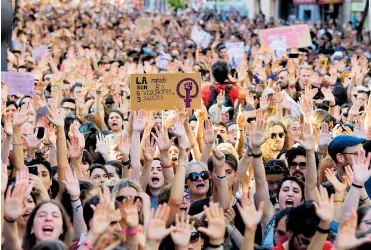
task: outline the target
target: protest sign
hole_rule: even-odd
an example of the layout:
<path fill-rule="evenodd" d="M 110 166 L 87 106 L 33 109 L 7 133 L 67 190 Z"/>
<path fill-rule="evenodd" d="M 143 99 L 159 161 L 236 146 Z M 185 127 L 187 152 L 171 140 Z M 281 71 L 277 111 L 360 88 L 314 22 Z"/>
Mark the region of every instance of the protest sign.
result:
<path fill-rule="evenodd" d="M 30 96 L 34 95 L 34 86 L 35 78 L 33 73 L 19 72 L 1 72 L 1 81 L 3 81 L 8 85 L 9 89 L 9 95 L 16 95 L 17 93 L 25 95 L 30 95 Z"/>
<path fill-rule="evenodd" d="M 234 68 L 240 65 L 244 55 L 244 43 L 242 42 L 226 42 L 225 44 L 227 51 L 228 56 L 231 63 L 233 67 Z"/>
<path fill-rule="evenodd" d="M 207 48 L 208 47 L 212 37 L 209 33 L 200 28 L 200 27 L 196 25 L 194 26 L 193 26 L 191 34 L 191 39 L 197 43 L 203 48 Z"/>
<path fill-rule="evenodd" d="M 260 30 L 259 35 L 260 43 L 263 45 L 267 45 L 273 49 L 290 48 L 298 48 L 309 47 L 312 43 L 309 29 L 308 25 L 302 24 L 304 25 L 296 25 L 284 27 L 268 29 Z"/>
<path fill-rule="evenodd" d="M 152 30 L 152 19 L 144 18 L 140 18 L 142 19 L 137 19 L 135 20 L 135 24 L 137 29 L 142 30 L 148 31 Z"/>
<path fill-rule="evenodd" d="M 132 74 L 130 79 L 131 105 L 131 110 L 138 110 L 142 109 L 147 110 L 158 110 L 173 109 L 177 101 L 181 100 L 184 101 L 186 108 L 197 109 L 201 109 L 201 77 L 200 73 L 161 73 L 157 74 Z"/>
<path fill-rule="evenodd" d="M 32 49 L 32 56 L 36 63 L 38 63 L 43 57 L 48 50 L 48 47 L 44 45 L 43 45 L 41 46 L 40 46 L 36 48 Z"/>

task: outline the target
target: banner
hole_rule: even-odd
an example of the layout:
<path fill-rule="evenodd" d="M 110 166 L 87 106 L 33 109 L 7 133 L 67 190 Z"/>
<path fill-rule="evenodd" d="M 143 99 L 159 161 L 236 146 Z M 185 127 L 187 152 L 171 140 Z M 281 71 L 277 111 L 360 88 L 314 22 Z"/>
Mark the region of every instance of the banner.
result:
<path fill-rule="evenodd" d="M 36 63 L 37 63 L 42 60 L 43 57 L 48 50 L 48 47 L 46 45 L 42 45 L 33 49 L 32 50 L 32 56 Z"/>
<path fill-rule="evenodd" d="M 35 78 L 33 73 L 25 72 L 1 72 L 1 81 L 3 81 L 8 85 L 9 89 L 9 95 L 15 95 L 18 93 L 24 95 L 30 95 L 30 96 L 34 95 L 34 92 Z"/>
<path fill-rule="evenodd" d="M 147 110 L 157 110 L 157 111 L 169 109 L 174 109 L 176 102 L 180 100 L 184 101 L 186 108 L 195 109 L 201 109 L 201 73 L 160 73 L 158 74 L 132 74 L 130 80 L 131 80 L 130 87 L 131 98 L 130 98 L 132 110 L 138 110 L 142 109 Z"/>
<path fill-rule="evenodd" d="M 232 64 L 232 68 L 239 66 L 243 58 L 245 53 L 244 48 L 244 43 L 242 42 L 226 42 L 225 44 L 230 63 Z"/>
<path fill-rule="evenodd" d="M 191 39 L 197 43 L 203 48 L 208 48 L 209 45 L 211 41 L 212 36 L 207 32 L 200 28 L 200 27 L 196 25 L 194 26 L 193 26 L 191 34 Z"/>
<path fill-rule="evenodd" d="M 289 48 L 299 48 L 308 47 L 312 45 L 311 37 L 310 35 L 309 26 L 305 24 L 300 25 L 295 25 L 277 28 L 259 30 L 259 37 L 261 45 L 267 45 L 271 48 L 275 50 L 276 49 Z"/>

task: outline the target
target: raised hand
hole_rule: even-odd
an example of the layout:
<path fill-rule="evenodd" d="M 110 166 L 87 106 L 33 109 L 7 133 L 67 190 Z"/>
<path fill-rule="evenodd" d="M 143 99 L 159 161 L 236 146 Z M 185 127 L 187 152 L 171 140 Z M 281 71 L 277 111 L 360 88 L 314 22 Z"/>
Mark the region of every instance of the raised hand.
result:
<path fill-rule="evenodd" d="M 174 121 L 173 127 L 171 129 L 174 134 L 178 137 L 182 137 L 186 135 L 186 132 L 184 126 L 184 122 L 181 118 L 177 116 L 178 117 L 175 117 L 173 121 Z"/>
<path fill-rule="evenodd" d="M 335 98 L 330 89 L 322 87 L 321 90 L 322 94 L 323 92 L 324 98 L 324 99 L 322 100 L 327 101 L 334 103 L 335 103 Z"/>
<path fill-rule="evenodd" d="M 225 156 L 222 152 L 215 148 L 213 148 L 212 151 L 213 155 L 212 156 L 212 160 L 214 168 L 215 169 L 224 169 L 225 160 Z"/>
<path fill-rule="evenodd" d="M 157 146 L 158 146 L 159 150 L 164 152 L 168 152 L 168 151 L 175 139 L 175 137 L 169 139 L 166 129 L 162 129 L 162 133 L 161 134 L 157 127 L 155 127 L 155 130 L 156 134 L 152 133 L 151 133 L 154 138 L 155 138 Z"/>
<path fill-rule="evenodd" d="M 29 109 L 25 107 L 27 105 L 23 105 L 17 113 L 16 111 L 13 115 L 13 126 L 15 127 L 19 127 L 23 125 L 29 118 L 32 113 Z"/>
<path fill-rule="evenodd" d="M 236 122 L 239 130 L 244 129 L 245 126 L 247 122 L 247 120 L 245 116 L 242 111 L 242 105 L 240 105 L 238 114 L 236 120 Z"/>
<path fill-rule="evenodd" d="M 144 110 L 140 110 L 137 112 L 138 111 L 134 111 L 133 120 L 133 131 L 135 131 L 139 132 L 143 131 L 146 126 L 145 112 Z"/>
<path fill-rule="evenodd" d="M 222 106 L 224 104 L 225 100 L 225 91 L 223 90 L 221 90 L 216 99 L 217 99 L 217 104 L 218 106 Z"/>
<path fill-rule="evenodd" d="M 130 145 L 129 136 L 126 132 L 125 134 L 121 134 L 118 144 L 118 148 L 121 154 L 125 157 L 129 157 L 130 149 Z"/>
<path fill-rule="evenodd" d="M 32 189 L 32 185 L 29 185 L 29 174 L 27 168 L 23 168 L 16 173 L 16 182 L 13 190 L 12 191 L 13 186 L 11 184 L 8 188 L 7 193 L 4 204 L 4 217 L 6 221 L 14 222 L 28 210 L 24 206 L 24 199 L 30 194 Z"/>
<path fill-rule="evenodd" d="M 78 179 L 76 175 L 69 166 L 67 168 L 66 166 L 65 173 L 66 179 L 61 181 L 64 184 L 67 191 L 70 196 L 71 200 L 77 200 L 80 196 L 80 188 Z"/>
<path fill-rule="evenodd" d="M 174 243 L 177 247 L 187 247 L 189 243 L 189 241 L 194 223 L 193 221 L 191 225 L 189 222 L 190 216 L 182 212 L 180 216 L 178 215 L 180 214 L 176 214 L 175 223 L 175 231 L 171 232 L 171 237 Z"/>
<path fill-rule="evenodd" d="M 57 137 L 56 134 L 57 132 L 55 127 L 51 125 L 46 128 L 45 138 L 45 142 L 46 140 L 50 145 L 54 145 L 54 146 L 56 145 L 56 141 Z"/>
<path fill-rule="evenodd" d="M 315 139 L 313 131 L 311 124 L 306 122 L 303 127 L 303 141 L 299 141 L 299 142 L 303 148 L 307 151 L 313 151 L 315 148 Z"/>
<path fill-rule="evenodd" d="M 225 231 L 226 229 L 226 224 L 224 218 L 224 212 L 222 208 L 219 208 L 219 205 L 215 203 L 210 202 L 210 207 L 204 206 L 204 211 L 208 222 L 208 226 L 207 228 L 203 227 L 198 227 L 198 231 L 206 235 L 210 238 L 210 243 L 214 244 L 214 242 L 218 244 L 220 244 L 224 242 Z"/>
<path fill-rule="evenodd" d="M 48 112 L 49 114 L 48 118 L 50 122 L 58 128 L 60 128 L 64 127 L 64 118 L 59 109 L 58 110 L 54 104 L 52 105 L 47 105 Z"/>
<path fill-rule="evenodd" d="M 204 123 L 204 129 L 203 133 L 204 137 L 204 140 L 206 144 L 213 144 L 217 137 L 217 135 L 213 128 L 213 125 L 211 120 L 207 119 Z"/>
<path fill-rule="evenodd" d="M 145 144 L 143 149 L 142 147 L 143 154 L 145 161 L 150 162 L 152 162 L 153 161 L 156 149 L 155 146 L 155 142 L 154 138 L 150 139 L 150 137 L 147 137 L 145 140 Z"/>
<path fill-rule="evenodd" d="M 27 136 L 23 136 L 22 134 L 22 137 L 25 141 L 28 149 L 35 149 L 42 143 L 43 139 L 38 139 L 37 136 L 38 132 L 38 128 L 37 127 L 34 133 Z"/>
<path fill-rule="evenodd" d="M 78 137 L 74 135 L 71 135 L 70 140 L 71 141 L 67 141 L 68 150 L 70 159 L 77 159 L 82 155 L 83 151 L 84 148 L 80 145 Z"/>
<path fill-rule="evenodd" d="M 5 113 L 4 116 L 4 133 L 5 131 L 6 135 L 11 136 L 13 135 L 13 131 L 12 116 L 10 113 Z"/>
<path fill-rule="evenodd" d="M 362 100 L 356 100 L 356 102 L 352 104 L 354 105 L 349 109 L 348 114 L 351 115 L 355 116 L 359 115 L 360 111 L 360 109 L 363 104 Z"/>
<path fill-rule="evenodd" d="M 160 204 L 157 208 L 156 212 L 155 213 L 153 208 L 151 211 L 150 220 L 149 220 L 147 228 L 147 241 L 160 242 L 161 242 L 163 238 L 164 238 L 172 232 L 176 231 L 176 227 L 166 228 L 166 223 L 170 213 L 170 208 L 166 203 L 164 204 Z"/>
<path fill-rule="evenodd" d="M 321 125 L 318 137 L 318 143 L 319 149 L 323 149 L 327 147 L 327 146 L 331 140 L 331 132 L 329 131 L 328 124 L 324 122 Z"/>
<path fill-rule="evenodd" d="M 355 126 L 353 131 L 353 135 L 358 137 L 365 138 L 366 138 L 366 131 L 363 126 L 363 125 L 360 121 L 356 121 Z"/>
<path fill-rule="evenodd" d="M 269 138 L 265 136 L 265 124 L 266 124 L 262 114 L 261 113 L 258 109 L 256 117 L 256 121 L 252 122 L 251 144 L 252 148 L 260 148 L 260 146 Z"/>
<path fill-rule="evenodd" d="M 276 88 L 273 95 L 274 99 L 276 103 L 277 105 L 277 103 L 280 104 L 283 102 L 284 97 L 284 93 L 278 88 Z"/>
<path fill-rule="evenodd" d="M 4 194 L 6 190 L 7 186 L 8 178 L 7 165 L 3 163 L 2 162 L 1 177 L 1 190 L 2 194 Z"/>
<path fill-rule="evenodd" d="M 333 195 L 329 198 L 327 190 L 321 185 L 318 192 L 318 189 L 314 189 L 314 191 L 316 198 L 317 202 L 314 202 L 313 205 L 314 205 L 317 216 L 319 217 L 321 221 L 330 223 L 333 219 L 334 215 L 334 195 Z"/>
<path fill-rule="evenodd" d="M 304 93 L 306 100 L 310 101 L 313 100 L 314 96 L 318 93 L 318 89 L 316 88 L 311 88 L 309 87 L 311 86 L 307 85 L 306 84 Z"/>
<path fill-rule="evenodd" d="M 129 231 L 133 231 L 138 227 L 139 223 L 139 218 L 138 209 L 133 199 L 128 199 L 122 203 L 121 208 L 122 213 L 124 221 L 127 226 Z"/>
<path fill-rule="evenodd" d="M 97 141 L 96 146 L 98 150 L 102 155 L 106 155 L 109 154 L 109 147 L 105 137 L 101 134 L 98 134 L 96 137 Z"/>
<path fill-rule="evenodd" d="M 351 155 L 353 162 L 352 171 L 353 169 L 353 183 L 357 185 L 363 186 L 364 184 L 369 178 L 371 174 L 371 169 L 370 171 L 369 166 L 371 158 L 371 153 L 369 153 L 366 159 L 365 152 L 366 151 L 358 151 L 356 157 L 355 155 Z"/>
<path fill-rule="evenodd" d="M 174 108 L 177 115 L 179 117 L 185 122 L 188 122 L 187 118 L 188 118 L 187 112 L 186 110 L 184 101 L 179 100 L 176 104 L 176 106 Z"/>
<path fill-rule="evenodd" d="M 353 210 L 350 215 L 350 216 L 343 220 L 341 223 L 338 231 L 334 249 L 341 250 L 345 250 L 354 249 L 366 243 L 367 243 L 371 242 L 371 235 L 365 236 L 367 237 L 358 238 L 356 237 L 357 221 L 357 215 L 356 211 Z"/>
<path fill-rule="evenodd" d="M 348 165 L 344 167 L 345 171 L 345 175 L 343 175 L 344 180 L 346 180 L 348 188 L 350 188 L 353 182 L 353 172 L 352 168 Z"/>
<path fill-rule="evenodd" d="M 257 226 L 260 222 L 262 218 L 264 205 L 264 202 L 260 202 L 258 210 L 256 210 L 253 195 L 249 193 L 249 194 L 243 192 L 243 194 L 241 198 L 241 205 L 237 202 L 237 207 L 242 218 L 246 228 L 251 229 L 257 227 Z"/>
<path fill-rule="evenodd" d="M 263 95 L 265 96 L 260 97 L 260 109 L 264 111 L 268 109 L 270 102 L 268 98 L 268 95 Z"/>
<path fill-rule="evenodd" d="M 234 221 L 236 214 L 234 211 L 234 210 L 232 207 L 230 208 L 225 212 L 224 216 L 226 224 L 229 225 L 227 224 L 233 225 L 234 223 Z"/>
<path fill-rule="evenodd" d="M 335 193 L 343 196 L 342 197 L 342 198 L 344 197 L 347 186 L 347 182 L 346 178 L 343 177 L 341 182 L 338 180 L 333 170 L 329 168 L 328 168 L 324 170 L 326 179 L 331 183 L 335 190 Z"/>
<path fill-rule="evenodd" d="M 299 96 L 299 103 L 301 112 L 305 115 L 306 115 L 310 114 L 313 110 L 313 102 L 312 100 L 308 100 L 305 96 L 301 96 L 300 98 Z"/>

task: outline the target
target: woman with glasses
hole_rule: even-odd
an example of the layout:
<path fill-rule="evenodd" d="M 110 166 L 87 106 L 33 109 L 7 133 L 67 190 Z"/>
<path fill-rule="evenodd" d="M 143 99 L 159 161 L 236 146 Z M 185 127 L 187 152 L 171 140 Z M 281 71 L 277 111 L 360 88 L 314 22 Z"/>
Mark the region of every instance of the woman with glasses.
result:
<path fill-rule="evenodd" d="M 261 147 L 262 151 L 264 164 L 265 162 L 266 164 L 269 160 L 276 159 L 278 155 L 282 150 L 287 148 L 286 134 L 287 134 L 285 126 L 280 122 L 276 121 L 271 121 L 267 126 L 266 132 L 266 136 L 268 136 L 268 138 L 265 142 Z"/>
<path fill-rule="evenodd" d="M 364 233 L 370 231 L 371 229 L 371 205 L 363 205 L 359 207 L 358 206 L 357 213 L 358 217 L 357 226 L 357 231 L 360 232 Z"/>

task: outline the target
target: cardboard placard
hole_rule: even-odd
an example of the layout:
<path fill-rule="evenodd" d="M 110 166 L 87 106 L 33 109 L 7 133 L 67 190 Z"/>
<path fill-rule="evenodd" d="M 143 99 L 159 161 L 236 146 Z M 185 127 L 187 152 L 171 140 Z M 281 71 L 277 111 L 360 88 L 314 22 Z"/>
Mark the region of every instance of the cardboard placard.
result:
<path fill-rule="evenodd" d="M 25 72 L 1 72 L 1 81 L 3 81 L 8 85 L 9 89 L 9 95 L 15 95 L 18 93 L 24 95 L 28 95 L 32 96 L 35 92 L 34 91 L 35 77 L 33 73 Z"/>
<path fill-rule="evenodd" d="M 269 29 L 259 30 L 259 37 L 261 45 L 267 45 L 273 49 L 290 48 L 299 48 L 308 47 L 312 45 L 311 37 L 310 35 L 309 26 L 305 24 L 300 25 L 296 25 L 284 27 L 276 28 Z"/>
<path fill-rule="evenodd" d="M 209 33 L 205 31 L 200 27 L 196 25 L 194 26 L 193 26 L 191 34 L 191 39 L 197 43 L 203 48 L 208 48 L 209 45 L 211 41 L 212 37 Z"/>
<path fill-rule="evenodd" d="M 234 68 L 240 65 L 245 53 L 244 48 L 244 43 L 242 42 L 226 42 L 225 44 L 227 51 L 228 56 L 231 63 L 233 67 Z"/>
<path fill-rule="evenodd" d="M 152 30 L 152 19 L 144 18 L 138 18 L 140 19 L 136 19 L 135 22 L 136 28 L 138 28 L 140 30 L 144 30 L 148 31 Z"/>
<path fill-rule="evenodd" d="M 132 110 L 138 110 L 142 109 L 147 110 L 160 110 L 173 109 L 179 99 L 180 100 L 184 101 L 186 108 L 197 109 L 201 108 L 201 73 L 160 73 L 158 74 L 132 74 L 130 80 L 131 80 L 130 87 L 131 98 L 130 98 Z"/>

